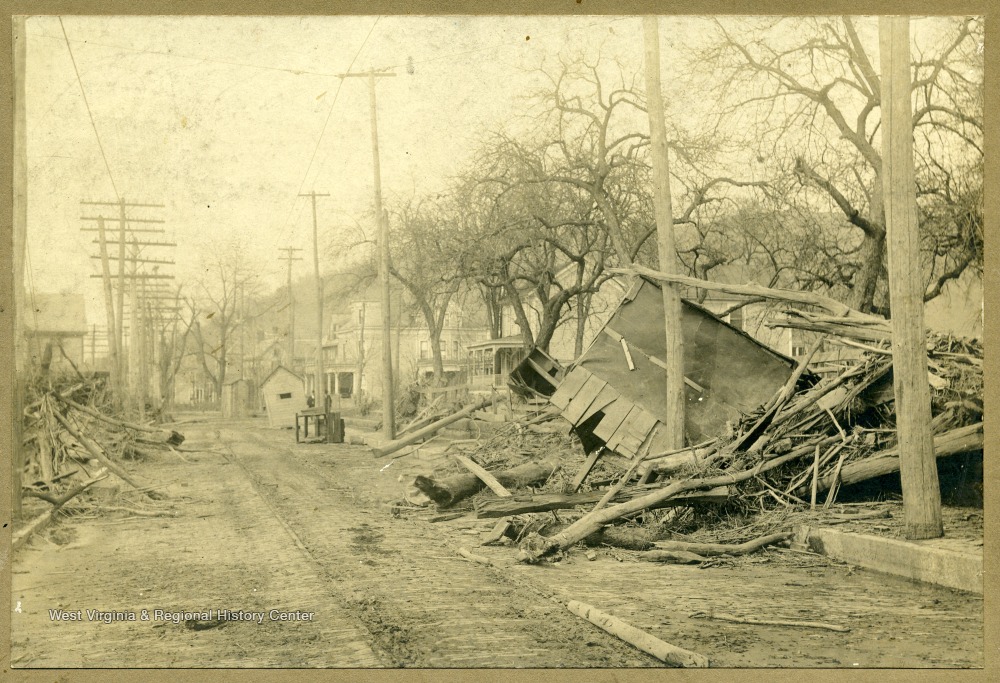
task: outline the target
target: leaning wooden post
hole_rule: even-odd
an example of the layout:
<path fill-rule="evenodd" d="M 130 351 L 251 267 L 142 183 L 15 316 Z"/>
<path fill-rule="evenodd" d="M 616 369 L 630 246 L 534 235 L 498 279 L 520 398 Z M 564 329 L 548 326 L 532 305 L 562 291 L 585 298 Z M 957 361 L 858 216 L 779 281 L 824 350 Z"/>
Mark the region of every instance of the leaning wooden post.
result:
<path fill-rule="evenodd" d="M 910 539 L 936 538 L 943 534 L 939 481 L 930 425 L 931 417 L 923 307 L 923 287 L 913 159 L 909 27 L 909 17 L 879 17 L 881 75 L 883 183 L 886 189 L 884 210 L 888 240 L 888 265 L 891 314 L 894 390 L 906 537 Z"/>
<path fill-rule="evenodd" d="M 680 271 L 675 249 L 669 174 L 668 150 L 660 80 L 660 62 L 658 20 L 657 16 L 646 16 L 644 20 L 645 74 L 653 167 L 655 217 L 657 229 L 657 243 L 660 270 L 672 274 Z M 666 372 L 665 423 L 669 449 L 679 449 L 685 446 L 685 418 L 684 403 L 685 397 L 683 355 L 683 338 L 681 326 L 681 302 L 679 292 L 675 285 L 663 282 L 661 286 L 664 310 L 666 343 L 665 350 Z"/>

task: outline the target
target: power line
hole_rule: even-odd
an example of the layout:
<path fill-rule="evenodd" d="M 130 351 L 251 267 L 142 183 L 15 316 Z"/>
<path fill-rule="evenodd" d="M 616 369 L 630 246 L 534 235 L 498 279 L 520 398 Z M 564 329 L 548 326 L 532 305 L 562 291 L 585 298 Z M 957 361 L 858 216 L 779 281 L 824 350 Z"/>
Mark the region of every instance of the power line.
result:
<path fill-rule="evenodd" d="M 301 194 L 310 172 L 317 153 L 343 86 L 343 79 L 341 79 L 338 85 L 327 115 L 299 187 L 296 193 L 297 195 Z M 347 71 L 350 71 L 367 43 L 382 16 L 377 16 L 368 32 L 351 61 Z M 279 241 L 283 241 L 287 237 L 288 223 L 291 217 L 292 212 L 297 202 L 297 197 L 289 210 L 281 229 L 281 236 Z"/>
<path fill-rule="evenodd" d="M 68 36 L 65 30 L 61 16 L 56 19 L 58 19 L 75 73 L 87 111 L 90 122 L 94 131 L 98 146 L 112 185 L 116 198 L 120 198 L 99 134 L 92 113 L 72 50 Z"/>

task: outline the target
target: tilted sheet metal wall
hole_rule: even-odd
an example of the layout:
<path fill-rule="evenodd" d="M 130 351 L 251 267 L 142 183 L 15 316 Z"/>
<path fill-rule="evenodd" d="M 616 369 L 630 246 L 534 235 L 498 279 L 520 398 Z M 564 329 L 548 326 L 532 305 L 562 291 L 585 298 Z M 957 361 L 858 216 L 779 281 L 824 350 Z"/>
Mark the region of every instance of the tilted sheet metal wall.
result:
<path fill-rule="evenodd" d="M 734 422 L 771 398 L 790 376 L 794 362 L 764 346 L 743 332 L 728 325 L 697 305 L 684 301 L 682 307 L 685 376 L 704 390 L 686 387 L 686 431 L 689 442 L 694 443 L 723 434 L 727 422 Z M 570 383 L 570 376 L 580 368 L 603 380 L 621 396 L 618 400 L 639 406 L 659 421 L 665 420 L 665 391 L 664 370 L 649 357 L 665 360 L 665 328 L 661 291 L 655 283 L 642 278 L 631 292 L 631 299 L 623 302 L 591 346 L 581 357 L 566 378 L 567 389 L 580 390 L 584 384 Z M 619 336 L 626 340 L 636 369 L 630 372 Z M 645 446 L 656 452 L 654 428 L 650 428 Z M 552 403 L 569 403 L 561 385 Z M 612 412 L 613 403 L 602 410 L 607 414 Z M 583 416 L 593 415 L 593 411 L 584 411 Z"/>

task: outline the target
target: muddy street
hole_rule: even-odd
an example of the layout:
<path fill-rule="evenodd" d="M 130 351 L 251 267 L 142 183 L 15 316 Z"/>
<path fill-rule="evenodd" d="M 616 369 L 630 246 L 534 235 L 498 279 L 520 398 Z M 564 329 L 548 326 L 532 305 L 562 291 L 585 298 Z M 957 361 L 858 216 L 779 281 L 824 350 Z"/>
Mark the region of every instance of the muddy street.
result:
<path fill-rule="evenodd" d="M 817 556 L 772 549 L 742 560 L 704 568 L 637 563 L 623 552 L 599 547 L 592 561 L 576 550 L 554 565 L 520 565 L 512 548 L 479 546 L 496 521 L 474 519 L 474 513 L 443 520 L 431 510 L 402 514 L 399 505 L 409 474 L 420 469 L 419 455 L 395 460 L 373 458 L 368 447 L 347 445 L 296 445 L 290 431 L 266 429 L 263 420 L 209 420 L 184 426 L 187 447 L 204 452 L 161 453 L 129 467 L 166 488 L 167 499 L 143 509 L 72 515 L 38 535 L 13 557 L 12 665 L 16 667 L 427 667 L 658 667 L 664 664 L 579 618 L 564 607 L 571 599 L 588 603 L 670 643 L 706 655 L 712 667 L 973 667 L 982 665 L 982 597 L 864 571 Z M 716 612 L 847 625 L 849 632 L 730 623 L 691 616 Z M 463 547 L 490 559 L 491 566 L 470 562 L 457 553 Z M 93 493 L 113 501 L 120 493 L 107 487 Z"/>

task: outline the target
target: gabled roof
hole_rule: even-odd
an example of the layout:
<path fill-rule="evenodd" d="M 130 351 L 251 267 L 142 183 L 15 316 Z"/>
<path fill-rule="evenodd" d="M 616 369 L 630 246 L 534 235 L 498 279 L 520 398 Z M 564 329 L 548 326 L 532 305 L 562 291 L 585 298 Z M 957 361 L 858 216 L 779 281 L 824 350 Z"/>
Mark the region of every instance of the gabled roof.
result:
<path fill-rule="evenodd" d="M 277 365 L 272 372 L 268 374 L 262 382 L 260 386 L 264 386 L 274 375 L 280 371 L 282 371 L 291 375 L 300 381 L 304 380 L 301 376 L 285 367 L 282 365 Z"/>

